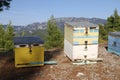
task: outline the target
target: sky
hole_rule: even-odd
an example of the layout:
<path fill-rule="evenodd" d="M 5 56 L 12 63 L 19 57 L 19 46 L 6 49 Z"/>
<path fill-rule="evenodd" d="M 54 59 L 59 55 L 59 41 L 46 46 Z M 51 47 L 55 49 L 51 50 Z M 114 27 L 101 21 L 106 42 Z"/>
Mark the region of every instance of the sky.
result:
<path fill-rule="evenodd" d="M 49 16 L 54 15 L 55 18 L 64 17 L 77 17 L 94 18 L 99 18 L 106 19 L 110 16 L 113 15 L 115 9 L 119 10 L 118 11 L 119 16 L 120 14 L 120 0 L 12 0 L 11 5 L 10 3 L 10 8 L 9 10 L 5 10 L 1 12 L 0 13 L 0 24 L 7 24 L 11 21 L 13 25 L 23 25 L 23 26 L 34 23 L 35 22 L 42 22 L 46 21 L 51 17 Z"/>

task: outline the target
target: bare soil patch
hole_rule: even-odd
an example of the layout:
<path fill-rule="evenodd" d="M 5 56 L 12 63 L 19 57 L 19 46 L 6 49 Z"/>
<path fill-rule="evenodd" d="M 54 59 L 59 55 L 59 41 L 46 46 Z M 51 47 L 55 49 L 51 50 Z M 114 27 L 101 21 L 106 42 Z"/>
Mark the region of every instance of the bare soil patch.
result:
<path fill-rule="evenodd" d="M 99 57 L 102 58 L 103 58 L 103 62 L 99 62 L 95 64 L 83 65 L 73 65 L 69 58 L 65 57 L 64 54 L 63 50 L 53 50 L 45 51 L 45 61 L 50 60 L 55 60 L 57 61 L 57 65 L 46 65 L 38 67 L 34 67 L 20 68 L 15 68 L 14 63 L 14 56 L 13 52 L 11 52 L 4 54 L 0 54 L 0 80 L 120 80 L 120 56 L 114 55 L 116 54 L 108 53 L 105 47 L 106 46 L 105 44 L 101 44 L 100 46 L 99 44 Z"/>

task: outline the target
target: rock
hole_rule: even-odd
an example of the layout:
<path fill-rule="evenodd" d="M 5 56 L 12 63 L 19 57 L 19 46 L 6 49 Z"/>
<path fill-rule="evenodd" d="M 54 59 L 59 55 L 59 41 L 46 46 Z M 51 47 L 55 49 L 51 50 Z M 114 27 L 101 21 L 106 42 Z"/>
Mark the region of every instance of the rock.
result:
<path fill-rule="evenodd" d="M 78 77 L 84 76 L 84 74 L 80 72 L 78 72 L 77 74 L 77 78 Z"/>

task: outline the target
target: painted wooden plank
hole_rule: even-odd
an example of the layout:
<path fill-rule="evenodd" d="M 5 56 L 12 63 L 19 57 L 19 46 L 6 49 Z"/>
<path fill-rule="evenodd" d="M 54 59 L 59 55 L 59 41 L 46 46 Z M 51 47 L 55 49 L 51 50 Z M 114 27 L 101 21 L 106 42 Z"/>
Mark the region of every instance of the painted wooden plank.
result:
<path fill-rule="evenodd" d="M 94 61 L 74 61 L 73 64 L 76 65 L 83 65 L 90 64 L 94 64 L 98 62 Z"/>
<path fill-rule="evenodd" d="M 86 58 L 89 59 L 93 58 L 97 58 L 98 56 L 98 44 L 94 45 L 96 44 L 92 45 L 87 45 L 87 49 L 85 49 L 85 45 L 81 45 L 77 46 L 77 45 L 73 47 L 73 59 L 85 59 L 85 57 L 86 55 L 87 57 Z"/>
<path fill-rule="evenodd" d="M 44 62 L 32 62 L 28 63 L 33 65 L 36 64 L 44 64 Z"/>
<path fill-rule="evenodd" d="M 72 38 L 98 38 L 98 36 L 75 36 Z"/>
<path fill-rule="evenodd" d="M 108 48 L 108 52 L 111 52 L 116 54 L 120 56 L 120 52 L 110 48 Z"/>
<path fill-rule="evenodd" d="M 98 44 L 98 40 L 94 40 L 93 39 L 92 44 Z"/>
<path fill-rule="evenodd" d="M 81 28 L 80 33 L 83 33 L 85 31 L 82 29 Z"/>
<path fill-rule="evenodd" d="M 44 64 L 47 65 L 56 65 L 58 63 L 55 61 L 45 61 Z"/>
<path fill-rule="evenodd" d="M 113 36 L 109 35 L 108 38 L 108 52 L 112 52 L 118 55 L 120 55 L 120 37 Z"/>
<path fill-rule="evenodd" d="M 71 60 L 73 57 L 73 47 L 71 43 L 67 40 L 64 40 L 64 51 L 65 55 L 67 55 Z"/>
<path fill-rule="evenodd" d="M 79 42 L 73 42 L 73 45 L 77 45 L 81 43 Z"/>

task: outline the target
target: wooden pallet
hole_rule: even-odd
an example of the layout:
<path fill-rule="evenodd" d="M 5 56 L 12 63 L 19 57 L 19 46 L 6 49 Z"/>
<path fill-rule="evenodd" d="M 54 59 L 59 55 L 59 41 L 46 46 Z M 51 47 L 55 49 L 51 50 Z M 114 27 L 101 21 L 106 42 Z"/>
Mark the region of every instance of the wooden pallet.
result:
<path fill-rule="evenodd" d="M 92 64 L 94 64 L 98 62 L 102 62 L 104 60 L 101 58 L 97 58 L 95 59 L 84 59 L 73 61 L 73 64 L 78 65 L 79 65 Z"/>

